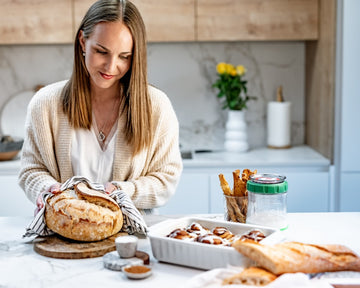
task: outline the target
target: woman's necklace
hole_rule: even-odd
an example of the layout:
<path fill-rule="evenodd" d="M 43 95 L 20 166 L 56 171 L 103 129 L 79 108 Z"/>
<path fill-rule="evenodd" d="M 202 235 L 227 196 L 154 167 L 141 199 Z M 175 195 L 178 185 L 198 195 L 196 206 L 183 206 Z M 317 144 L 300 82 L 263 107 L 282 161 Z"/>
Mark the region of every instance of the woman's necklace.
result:
<path fill-rule="evenodd" d="M 102 127 L 103 128 L 99 129 L 98 138 L 101 142 L 104 142 L 106 138 L 106 136 L 104 132 L 104 130 L 106 127 L 111 117 L 112 119 L 114 112 L 114 111 L 117 105 L 117 103 L 116 103 L 119 98 L 120 97 L 116 97 L 114 103 L 113 108 L 110 114 L 110 118 L 109 116 L 106 121 Z"/>

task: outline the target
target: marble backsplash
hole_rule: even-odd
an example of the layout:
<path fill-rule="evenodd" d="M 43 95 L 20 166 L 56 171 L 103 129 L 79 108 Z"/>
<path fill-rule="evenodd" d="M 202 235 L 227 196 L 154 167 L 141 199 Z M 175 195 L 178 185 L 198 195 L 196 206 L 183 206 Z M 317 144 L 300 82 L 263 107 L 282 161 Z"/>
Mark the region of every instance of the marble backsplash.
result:
<path fill-rule="evenodd" d="M 292 103 L 291 145 L 304 144 L 305 125 L 305 47 L 303 42 L 227 42 L 225 43 L 151 43 L 148 47 L 148 63 L 149 79 L 152 84 L 165 92 L 171 100 L 178 117 L 180 125 L 180 141 L 183 149 L 223 149 L 225 123 L 227 115 L 218 101 L 215 90 L 211 86 L 216 78 L 216 63 L 221 62 L 228 62 L 237 65 L 242 64 L 247 68 L 248 92 L 251 96 L 256 96 L 257 100 L 249 102 L 246 117 L 248 128 L 248 141 L 251 149 L 266 146 L 266 112 L 267 102 L 275 100 L 277 87 L 282 84 L 285 100 Z M 32 89 L 39 84 L 45 85 L 50 83 L 68 78 L 72 68 L 72 45 L 12 45 L 8 46 L 0 46 L 0 110 L 10 98 L 23 91 Z"/>

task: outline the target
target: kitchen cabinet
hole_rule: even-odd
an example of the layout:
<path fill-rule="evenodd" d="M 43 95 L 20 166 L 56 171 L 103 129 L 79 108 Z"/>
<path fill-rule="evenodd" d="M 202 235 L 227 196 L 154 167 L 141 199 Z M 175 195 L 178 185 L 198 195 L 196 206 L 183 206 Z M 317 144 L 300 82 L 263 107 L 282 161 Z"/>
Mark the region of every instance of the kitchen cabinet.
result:
<path fill-rule="evenodd" d="M 0 212 L 0 216 L 33 216 L 34 210 L 35 210 L 35 206 L 26 196 L 24 192 L 18 184 L 18 175 L 0 175 L 1 191 Z"/>
<path fill-rule="evenodd" d="M 338 69 L 335 69 L 336 37 L 337 8 L 336 7 L 337 0 L 319 0 L 319 18 L 318 37 L 317 41 L 305 41 L 305 54 L 306 60 L 305 67 L 306 72 L 305 75 L 306 79 L 305 92 L 306 132 L 306 144 L 322 154 L 333 163 L 334 155 L 334 138 L 335 84 L 335 73 Z"/>
<path fill-rule="evenodd" d="M 360 172 L 360 154 L 359 150 L 360 144 L 360 134 L 358 129 L 355 129 L 355 123 L 360 123 L 360 113 L 359 115 L 360 99 L 359 95 L 360 91 L 358 80 L 358 70 L 360 63 L 359 48 L 360 50 L 360 32 L 353 27 L 359 27 L 360 21 L 356 13 L 360 7 L 360 1 L 349 0 L 351 1 L 343 1 L 344 5 L 342 48 L 341 62 L 342 78 L 339 82 L 341 83 L 341 114 L 339 115 L 341 118 L 341 141 L 340 145 L 341 151 L 341 162 L 340 164 L 343 172 Z"/>
<path fill-rule="evenodd" d="M 0 13 L 0 44 L 50 44 L 68 43 L 72 42 L 72 0 L 53 1 L 37 0 L 29 0 L 7 1 L 0 1 L 1 6 Z"/>
<path fill-rule="evenodd" d="M 273 40 L 316 40 L 318 37 L 318 0 L 294 0 L 290 1 L 278 0 L 228 0 L 224 1 L 212 0 L 197 0 L 197 41 L 232 41 L 241 40 L 243 41 L 256 40 L 268 41 Z"/>
<path fill-rule="evenodd" d="M 220 173 L 224 174 L 231 188 L 233 184 L 232 172 L 237 169 L 243 169 L 247 168 L 253 170 L 257 169 L 258 173 L 276 173 L 286 176 L 289 186 L 287 200 L 287 208 L 289 212 L 329 212 L 331 207 L 330 198 L 330 161 L 310 148 L 305 146 L 301 146 L 283 150 L 261 149 L 251 151 L 241 154 L 229 154 L 225 152 L 206 153 L 196 156 L 191 160 L 184 160 L 184 169 L 177 189 L 175 194 L 165 206 L 159 209 L 161 213 L 168 214 L 181 214 L 181 209 L 185 209 L 187 213 L 199 214 L 206 213 L 223 213 L 224 209 L 224 200 L 218 176 Z"/>
<path fill-rule="evenodd" d="M 291 1 L 283 0 L 228 0 L 224 1 L 210 0 L 182 0 L 178 1 L 166 0 L 133 0 L 132 2 L 137 6 L 143 17 L 147 30 L 148 42 L 213 41 L 282 40 L 316 40 L 318 36 L 318 0 L 295 0 Z M 75 27 L 77 27 L 81 18 L 89 5 L 95 1 L 86 1 L 74 0 L 75 22 Z"/>
<path fill-rule="evenodd" d="M 138 7 L 143 17 L 147 30 L 148 42 L 219 41 L 237 41 L 260 40 L 264 41 L 277 40 L 316 40 L 318 36 L 318 0 L 228 0 L 224 1 L 210 0 L 182 0 L 178 1 L 166 0 L 133 0 L 134 4 Z M 72 43 L 76 31 L 86 11 L 96 0 L 75 0 L 53 1 L 36 0 L 0 1 L 2 7 L 0 14 L 0 44 L 47 44 Z"/>
<path fill-rule="evenodd" d="M 218 213 L 223 213 L 224 209 L 223 193 L 219 184 L 218 174 L 223 173 L 232 188 L 232 172 L 237 169 L 243 169 L 247 168 L 253 170 L 257 169 L 259 173 L 277 173 L 286 176 L 289 184 L 287 208 L 289 212 L 327 212 L 333 205 L 330 200 L 330 161 L 317 152 L 307 146 L 298 146 L 287 149 L 270 149 L 264 148 L 251 150 L 245 153 L 214 152 L 210 153 L 194 153 L 193 159 L 183 160 L 184 169 L 175 193 L 168 203 L 158 209 L 162 215 Z M 21 160 L 17 160 L 0 162 L 0 182 L 3 186 L 3 197 L 0 203 L 0 216 L 22 215 L 27 216 L 32 215 L 35 206 L 27 198 L 17 183 Z M 355 182 L 360 173 L 342 183 L 350 185 L 341 191 L 346 191 L 344 198 L 348 204 L 355 206 L 360 202 L 352 202 L 351 194 L 357 191 L 349 188 L 355 187 Z"/>
<path fill-rule="evenodd" d="M 166 215 L 177 214 L 208 213 L 210 200 L 209 199 L 209 177 L 206 173 L 202 173 L 201 170 L 195 172 L 189 171 L 190 173 L 185 170 L 182 175 L 177 188 L 175 195 L 171 198 L 167 204 L 159 209 L 160 214 Z"/>
<path fill-rule="evenodd" d="M 160 213 L 169 215 L 174 214 L 181 214 L 181 210 L 192 214 L 215 213 L 224 213 L 224 200 L 223 193 L 221 189 L 218 174 L 212 173 L 188 173 L 185 169 L 175 194 L 165 206 L 159 209 Z M 281 169 L 274 169 L 270 171 L 286 176 L 289 184 L 289 188 L 287 196 L 287 208 L 288 212 L 328 212 L 330 203 L 329 194 L 329 172 L 287 172 Z M 237 166 L 230 169 L 222 169 L 219 167 L 219 171 L 224 174 L 232 188 L 232 171 L 239 168 Z M 259 172 L 264 170 L 260 167 Z"/>
<path fill-rule="evenodd" d="M 149 42 L 193 41 L 195 40 L 195 0 L 181 0 L 177 1 L 167 0 L 134 0 L 132 1 L 139 10 L 143 18 L 147 32 L 147 38 Z M 75 32 L 90 5 L 96 1 L 93 0 L 74 0 L 74 12 Z"/>
<path fill-rule="evenodd" d="M 359 183 L 360 175 L 360 171 L 358 172 L 351 172 L 353 173 L 342 172 L 340 178 L 340 187 L 339 191 L 341 191 L 339 197 L 338 210 L 344 212 L 349 212 L 360 211 L 360 192 Z"/>
<path fill-rule="evenodd" d="M 356 28 L 360 26 L 360 20 L 357 13 L 360 8 L 360 2 L 356 0 L 347 0 L 345 1 L 338 1 L 339 9 L 339 13 L 338 17 L 340 22 L 338 33 L 339 32 L 337 49 L 338 53 L 337 66 L 336 70 L 341 72 L 337 76 L 337 83 L 339 83 L 337 91 L 336 111 L 335 152 L 335 186 L 337 194 L 336 197 L 336 211 L 360 211 L 360 188 L 359 184 L 360 174 L 360 133 L 356 123 L 360 123 L 360 116 L 359 112 L 360 102 L 359 96 L 360 92 L 358 76 L 358 68 L 360 65 L 360 31 Z"/>
<path fill-rule="evenodd" d="M 275 168 L 275 167 L 270 170 L 266 169 L 265 171 L 269 171 L 286 176 L 288 182 L 287 205 L 287 212 L 329 212 L 329 172 L 308 172 L 304 171 L 296 172 L 287 172 L 285 167 L 284 169 Z M 224 202 L 222 190 L 221 191 L 218 175 L 210 175 L 211 186 L 210 195 L 210 209 L 209 213 L 223 213 L 224 209 Z M 227 179 L 232 180 L 230 177 L 235 169 L 230 171 L 226 171 Z M 264 171 L 264 169 L 260 167 L 259 171 Z"/>
<path fill-rule="evenodd" d="M 75 38 L 75 33 L 76 33 L 82 20 L 85 15 L 85 14 L 91 5 L 97 1 L 93 0 L 72 0 L 73 2 L 73 15 L 74 13 L 73 31 L 74 35 L 73 35 Z"/>
<path fill-rule="evenodd" d="M 143 17 L 146 26 L 148 42 L 162 42 L 185 41 L 195 41 L 195 0 L 180 0 L 176 1 L 168 0 L 133 0 L 132 2 L 137 6 Z"/>

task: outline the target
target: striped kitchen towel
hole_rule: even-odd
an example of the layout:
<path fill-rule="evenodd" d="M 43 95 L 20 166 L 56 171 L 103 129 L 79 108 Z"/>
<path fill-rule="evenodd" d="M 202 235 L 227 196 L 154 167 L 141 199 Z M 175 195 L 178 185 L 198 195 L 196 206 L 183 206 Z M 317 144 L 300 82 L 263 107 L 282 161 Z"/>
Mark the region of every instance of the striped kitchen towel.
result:
<path fill-rule="evenodd" d="M 29 237 L 37 235 L 42 236 L 47 236 L 52 235 L 55 233 L 53 231 L 46 226 L 44 214 L 45 214 L 45 204 L 38 212 L 34 217 L 34 218 L 27 228 L 25 233 L 22 237 Z M 53 194 L 49 192 L 43 192 L 41 195 L 43 203 L 45 203 L 48 198 L 53 196 Z"/>
<path fill-rule="evenodd" d="M 147 226 L 141 214 L 135 206 L 129 196 L 122 190 L 119 189 L 112 192 L 109 196 L 115 200 L 119 206 L 123 214 L 124 223 L 121 231 L 127 232 L 129 234 L 134 234 L 135 232 L 146 235 L 148 230 Z M 47 236 L 55 233 L 46 226 L 45 219 L 45 205 L 38 213 L 37 213 L 32 221 L 26 229 L 26 231 L 23 237 L 28 237 L 36 235 L 43 236 Z M 92 189 L 105 193 L 105 189 L 104 185 L 98 183 L 94 183 L 88 180 L 87 178 L 79 176 L 74 176 L 61 185 L 61 191 L 68 189 L 73 189 L 74 186 L 82 182 Z M 42 195 L 42 199 L 45 204 L 48 198 L 53 196 L 53 194 L 49 192 L 43 192 Z"/>

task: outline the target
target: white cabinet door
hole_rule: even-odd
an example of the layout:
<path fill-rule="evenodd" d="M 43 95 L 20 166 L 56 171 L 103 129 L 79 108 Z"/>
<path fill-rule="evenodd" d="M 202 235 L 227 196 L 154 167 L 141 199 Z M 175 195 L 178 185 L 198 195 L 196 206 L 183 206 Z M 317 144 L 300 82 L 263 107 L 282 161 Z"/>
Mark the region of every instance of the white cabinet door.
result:
<path fill-rule="evenodd" d="M 342 27 L 337 38 L 340 53 L 338 61 L 340 68 L 335 70 L 343 72 L 336 78 L 340 88 L 337 96 L 339 105 L 335 107 L 336 111 L 335 128 L 335 171 L 336 175 L 335 180 L 335 188 L 336 198 L 339 202 L 335 202 L 335 209 L 342 211 L 360 211 L 360 193 L 359 189 L 360 171 L 360 135 L 357 122 L 360 123 L 360 115 L 359 111 L 360 103 L 360 90 L 358 73 L 358 69 L 360 65 L 360 57 L 359 53 L 360 47 L 360 32 L 357 28 L 360 24 L 360 19 L 357 14 L 360 8 L 360 1 L 356 0 L 342 1 L 337 1 L 342 13 L 338 20 Z"/>
<path fill-rule="evenodd" d="M 359 184 L 360 180 L 360 173 L 342 173 L 341 182 L 341 186 L 340 203 L 339 207 L 341 212 L 359 212 L 360 210 L 360 188 Z"/>
<path fill-rule="evenodd" d="M 32 216 L 35 209 L 35 205 L 27 198 L 24 192 L 17 183 L 18 179 L 17 175 L 7 175 L 5 176 L 0 176 L 1 190 L 0 212 L 0 216 Z"/>
<path fill-rule="evenodd" d="M 330 204 L 329 193 L 329 172 L 323 172 L 309 173 L 303 172 L 305 173 L 288 173 L 284 174 L 287 178 L 288 182 L 288 186 L 287 207 L 288 212 L 325 212 L 329 211 Z"/>
<path fill-rule="evenodd" d="M 360 1 L 356 0 L 343 1 L 343 29 L 342 42 L 342 72 L 341 111 L 341 117 L 340 121 L 341 129 L 341 172 L 360 172 L 360 133 L 356 123 L 360 123 L 360 115 L 359 111 L 360 103 L 360 93 L 358 71 L 360 64 L 360 58 L 359 54 L 360 48 L 360 31 L 354 27 L 359 27 L 360 21 L 358 14 L 360 10 Z M 341 190 L 341 194 L 346 192 Z"/>
<path fill-rule="evenodd" d="M 175 214 L 201 214 L 209 212 L 209 176 L 204 173 L 189 173 L 183 172 L 178 186 L 175 195 L 169 200 L 167 204 L 159 209 L 160 214 L 166 215 Z"/>
<path fill-rule="evenodd" d="M 223 192 L 220 186 L 220 183 L 218 174 L 212 174 L 210 177 L 210 196 L 211 194 L 210 201 L 210 213 L 224 213 L 224 207 L 225 203 L 224 196 Z M 233 185 L 230 182 L 229 185 Z"/>

